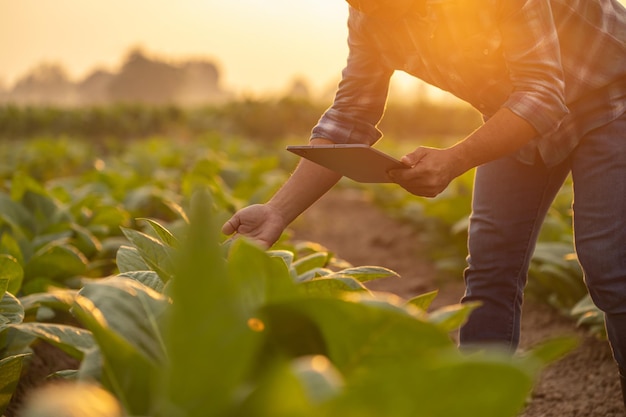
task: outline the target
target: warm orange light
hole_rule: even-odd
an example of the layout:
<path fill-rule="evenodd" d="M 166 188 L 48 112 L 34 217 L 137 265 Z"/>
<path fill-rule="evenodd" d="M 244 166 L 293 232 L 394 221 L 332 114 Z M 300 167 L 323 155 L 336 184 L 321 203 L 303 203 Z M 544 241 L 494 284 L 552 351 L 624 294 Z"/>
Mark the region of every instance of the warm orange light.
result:
<path fill-rule="evenodd" d="M 249 319 L 248 318 L 247 324 L 249 328 L 253 331 L 257 332 L 261 332 L 265 330 L 265 325 L 260 319 L 253 317 Z"/>

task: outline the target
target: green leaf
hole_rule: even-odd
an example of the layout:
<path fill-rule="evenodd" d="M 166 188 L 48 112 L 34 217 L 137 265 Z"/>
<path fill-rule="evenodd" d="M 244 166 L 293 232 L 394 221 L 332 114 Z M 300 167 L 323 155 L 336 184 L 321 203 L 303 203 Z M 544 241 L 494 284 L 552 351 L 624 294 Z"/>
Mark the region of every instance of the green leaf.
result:
<path fill-rule="evenodd" d="M 429 314 L 429 321 L 436 324 L 443 329 L 447 331 L 451 331 L 460 328 L 467 320 L 471 312 L 479 306 L 479 301 L 474 303 L 468 303 L 445 306 Z"/>
<path fill-rule="evenodd" d="M 315 406 L 311 403 L 309 389 L 305 388 L 303 381 L 307 376 L 302 374 L 293 364 L 285 361 L 279 361 L 267 372 L 262 375 L 260 380 L 251 392 L 245 398 L 241 405 L 237 406 L 235 412 L 231 415 L 251 417 L 307 417 L 330 416 L 331 414 L 325 413 L 320 408 Z M 315 388 L 311 387 L 315 394 Z M 332 391 L 332 386 L 328 391 Z"/>
<path fill-rule="evenodd" d="M 167 246 L 162 242 L 144 233 L 122 227 L 123 233 L 135 247 L 147 265 L 153 270 L 158 273 L 162 280 L 166 282 L 172 278 L 174 269 L 172 261 L 173 253 L 172 248 Z"/>
<path fill-rule="evenodd" d="M 401 300 L 394 302 L 392 298 L 385 300 L 352 294 L 344 299 L 303 299 L 269 305 L 263 308 L 263 312 L 267 314 L 268 328 L 278 327 L 285 316 L 307 316 L 317 327 L 323 336 L 325 343 L 326 354 L 345 377 L 376 364 L 409 361 L 433 352 L 454 347 L 446 332 L 434 324 L 419 320 L 402 307 Z M 296 342 L 301 335 L 295 333 L 288 339 Z"/>
<path fill-rule="evenodd" d="M 99 208 L 94 214 L 89 224 L 90 228 L 96 225 L 103 225 L 108 227 L 112 229 L 118 227 L 122 224 L 127 224 L 130 217 L 128 213 L 123 208 L 114 206 L 104 206 Z"/>
<path fill-rule="evenodd" d="M 294 259 L 294 253 L 290 251 L 286 250 L 271 250 L 266 252 L 269 256 L 282 258 L 287 266 L 291 266 Z"/>
<path fill-rule="evenodd" d="M 22 303 L 25 312 L 30 312 L 35 310 L 42 306 L 61 311 L 69 311 L 75 300 L 78 293 L 76 290 L 67 289 L 65 290 L 56 290 L 48 292 L 31 294 L 20 298 L 20 302 Z"/>
<path fill-rule="evenodd" d="M 123 277 L 132 279 L 137 281 L 157 292 L 163 293 L 165 286 L 165 284 L 157 273 L 153 271 L 141 270 L 136 271 L 131 271 L 125 272 L 118 274 L 119 277 Z"/>
<path fill-rule="evenodd" d="M 170 231 L 157 222 L 151 219 L 145 218 L 140 218 L 136 220 L 141 220 L 146 222 L 150 225 L 152 229 L 156 234 L 156 235 L 161 241 L 163 243 L 171 247 L 177 247 L 179 243 L 177 239 L 173 235 Z"/>
<path fill-rule="evenodd" d="M 84 255 L 75 247 L 62 241 L 54 241 L 37 251 L 25 266 L 25 276 L 30 277 L 47 277 L 53 279 L 60 279 L 83 275 L 86 270 L 88 262 Z"/>
<path fill-rule="evenodd" d="M 8 406 L 19 381 L 21 373 L 23 361 L 27 355 L 17 355 L 0 359 L 0 415 L 2 415 Z"/>
<path fill-rule="evenodd" d="M 571 309 L 570 314 L 576 316 L 580 314 L 583 314 L 589 311 L 597 310 L 598 309 L 589 294 L 587 294 Z"/>
<path fill-rule="evenodd" d="M 296 280 L 301 283 L 305 282 L 321 277 L 326 277 L 332 275 L 333 271 L 326 268 L 316 267 L 306 271 L 298 276 Z M 290 269 L 294 274 L 294 269 Z M 339 276 L 341 275 L 336 275 Z"/>
<path fill-rule="evenodd" d="M 9 196 L 2 192 L 0 192 L 0 219 L 11 225 L 15 233 L 22 234 L 26 232 L 30 233 L 34 233 L 36 229 L 35 222 L 33 218 L 27 210 L 21 205 L 12 200 Z"/>
<path fill-rule="evenodd" d="M 425 360 L 401 362 L 384 368 L 380 367 L 373 372 L 365 374 L 359 381 L 350 380 L 351 392 L 339 410 L 351 409 L 350 415 L 378 416 L 391 415 L 398 417 L 407 417 L 419 415 L 428 416 L 463 417 L 471 416 L 492 417 L 512 417 L 518 415 L 532 387 L 533 377 L 508 356 L 491 353 L 469 357 L 462 357 L 456 352 L 448 351 L 446 355 L 434 355 Z M 376 378 L 393 382 L 386 384 L 376 384 Z M 452 387 L 463 387 L 451 396 Z"/>
<path fill-rule="evenodd" d="M 18 242 L 15 237 L 8 233 L 3 233 L 0 242 L 0 252 L 9 255 L 13 256 L 22 266 L 24 262 L 24 255 L 20 246 Z"/>
<path fill-rule="evenodd" d="M 438 295 L 438 290 L 433 290 L 435 291 L 428 292 L 417 296 L 407 301 L 407 304 L 409 304 L 419 308 L 424 311 L 427 311 L 431 304 Z"/>
<path fill-rule="evenodd" d="M 106 322 L 107 330 L 114 332 L 136 347 L 142 354 L 154 361 L 163 361 L 165 352 L 159 322 L 170 301 L 163 295 L 132 279 L 120 277 L 110 277 L 87 284 L 80 290 L 77 299 L 87 298 L 92 301 Z"/>
<path fill-rule="evenodd" d="M 72 312 L 93 335 L 98 344 L 103 360 L 102 378 L 104 383 L 117 397 L 128 413 L 135 415 L 150 415 L 157 400 L 157 389 L 161 364 L 154 357 L 162 357 L 163 353 L 159 338 L 154 333 L 155 309 L 162 308 L 159 295 L 136 282 L 128 279 L 116 278 L 107 278 L 105 283 L 90 284 L 81 290 L 81 295 L 76 299 Z M 94 358 L 91 350 L 89 357 Z"/>
<path fill-rule="evenodd" d="M 318 404 L 326 402 L 340 395 L 343 391 L 344 383 L 342 376 L 338 371 L 326 357 L 321 355 L 315 355 L 313 356 L 305 356 L 294 359 L 291 364 L 291 368 L 305 390 L 307 396 L 312 404 Z"/>
<path fill-rule="evenodd" d="M 330 296 L 328 297 L 339 296 L 346 292 L 359 291 L 368 292 L 368 289 L 361 283 L 352 277 L 335 275 L 334 278 L 325 277 L 308 280 L 297 285 L 301 288 L 310 296 Z"/>
<path fill-rule="evenodd" d="M 173 302 L 167 328 L 166 338 L 170 360 L 164 377 L 167 403 L 160 406 L 160 415 L 167 416 L 175 412 L 190 417 L 206 417 L 227 415 L 239 398 L 244 382 L 255 362 L 255 355 L 263 334 L 264 324 L 254 312 L 254 307 L 269 297 L 280 296 L 286 277 L 286 266 L 282 260 L 268 257 L 261 249 L 242 239 L 232 244 L 228 265 L 222 257 L 218 243 L 220 235 L 214 217 L 211 198 L 207 193 L 200 191 L 193 196 L 189 231 L 182 245 L 181 256 L 177 263 L 179 270 L 171 285 L 170 291 Z M 271 281 L 277 271 L 277 282 Z"/>
<path fill-rule="evenodd" d="M 536 346 L 534 346 L 524 354 L 524 357 L 530 358 L 539 362 L 540 367 L 542 367 L 556 361 L 562 358 L 576 348 L 580 343 L 579 339 L 575 337 L 557 337 L 543 342 Z"/>
<path fill-rule="evenodd" d="M 8 291 L 13 294 L 17 294 L 21 287 L 24 275 L 24 272 L 22 267 L 17 260 L 12 256 L 8 255 L 0 254 L 0 279 L 8 279 L 7 290 Z"/>
<path fill-rule="evenodd" d="M 59 348 L 73 357 L 78 359 L 82 359 L 85 353 L 95 345 L 91 332 L 72 326 L 60 324 L 54 324 L 34 322 L 15 324 L 11 327 L 20 332 L 25 333 L 43 340 Z"/>
<path fill-rule="evenodd" d="M 365 282 L 377 279 L 392 277 L 400 277 L 400 275 L 390 269 L 378 266 L 359 266 L 357 267 L 353 267 L 347 268 L 337 272 L 337 273 L 342 275 L 349 276 L 361 282 Z M 332 278 L 333 274 L 328 277 Z"/>
<path fill-rule="evenodd" d="M 70 227 L 73 231 L 75 235 L 73 242 L 77 249 L 87 257 L 90 258 L 94 256 L 102 250 L 102 244 L 94 234 L 88 229 L 77 224 L 72 223 Z"/>
<path fill-rule="evenodd" d="M 298 276 L 300 276 L 310 270 L 316 268 L 320 268 L 324 267 L 327 263 L 330 257 L 329 253 L 325 252 L 318 252 L 306 256 L 299 259 L 293 262 L 292 265 L 295 269 Z"/>
<path fill-rule="evenodd" d="M 5 292 L 3 297 L 0 300 L 0 317 L 4 317 L 6 320 L 6 324 L 14 324 L 21 323 L 25 317 L 24 310 L 19 300 L 15 296 L 8 292 Z M 0 325 L 0 331 L 2 328 L 1 323 Z"/>
<path fill-rule="evenodd" d="M 128 246 L 121 246 L 118 250 L 116 256 L 116 263 L 119 271 L 123 273 L 135 271 L 146 271 L 150 270 L 149 266 L 146 263 L 141 256 L 136 248 Z"/>
<path fill-rule="evenodd" d="M 245 301 L 246 314 L 255 315 L 258 308 L 266 303 L 293 297 L 296 293 L 295 286 L 292 280 L 287 267 L 281 258 L 271 257 L 256 245 L 244 239 L 237 239 L 233 244 L 230 251 L 227 264 L 228 274 L 236 285 L 236 295 Z"/>

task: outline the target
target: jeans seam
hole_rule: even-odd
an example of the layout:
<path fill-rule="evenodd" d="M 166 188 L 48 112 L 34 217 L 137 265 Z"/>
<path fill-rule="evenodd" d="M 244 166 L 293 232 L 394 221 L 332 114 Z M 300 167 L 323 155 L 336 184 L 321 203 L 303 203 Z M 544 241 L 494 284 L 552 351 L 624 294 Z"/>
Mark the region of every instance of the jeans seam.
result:
<path fill-rule="evenodd" d="M 528 258 L 528 266 L 527 271 L 530 266 L 532 254 L 529 254 L 529 250 L 532 245 L 531 240 L 534 230 L 538 235 L 538 224 L 538 220 L 540 207 L 542 207 L 546 197 L 549 181 L 552 177 L 553 173 L 552 172 L 548 174 L 541 198 L 535 209 L 534 221 L 533 222 L 527 233 L 526 240 L 526 249 L 520 260 L 515 276 L 515 283 L 516 289 L 513 300 L 513 307 L 515 307 L 520 297 L 523 297 L 526 279 L 521 278 L 521 274 L 523 269 L 524 260 Z M 513 349 L 513 344 L 514 324 L 518 318 L 518 314 L 521 321 L 521 307 L 519 313 L 513 308 L 513 313 L 511 322 L 509 324 L 509 348 Z M 522 279 L 524 280 L 524 285 L 520 285 Z M 542 219 L 539 223 L 543 223 Z"/>

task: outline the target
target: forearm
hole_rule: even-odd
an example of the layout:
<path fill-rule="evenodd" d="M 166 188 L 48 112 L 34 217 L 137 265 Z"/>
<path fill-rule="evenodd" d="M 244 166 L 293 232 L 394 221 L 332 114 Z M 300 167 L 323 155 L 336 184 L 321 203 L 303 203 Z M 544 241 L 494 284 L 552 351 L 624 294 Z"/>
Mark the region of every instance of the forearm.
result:
<path fill-rule="evenodd" d="M 449 149 L 457 163 L 459 171 L 458 175 L 472 168 L 507 155 L 521 148 L 537 135 L 535 129 L 525 120 L 506 108 L 502 108 L 497 112 L 483 125 L 462 141 L 456 144 Z"/>
<path fill-rule="evenodd" d="M 302 159 L 288 180 L 270 200 L 267 204 L 277 209 L 282 215 L 287 225 L 290 223 L 336 184 L 341 177 L 341 175 L 305 159 Z M 333 143 L 327 140 L 318 138 L 311 141 L 312 144 L 324 144 Z"/>

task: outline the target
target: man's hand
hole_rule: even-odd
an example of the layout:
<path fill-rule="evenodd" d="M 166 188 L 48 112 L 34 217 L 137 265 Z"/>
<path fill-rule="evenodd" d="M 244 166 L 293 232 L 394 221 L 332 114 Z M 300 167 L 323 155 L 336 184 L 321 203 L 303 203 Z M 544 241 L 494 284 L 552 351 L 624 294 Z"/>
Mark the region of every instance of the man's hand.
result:
<path fill-rule="evenodd" d="M 452 180 L 464 172 L 464 168 L 457 157 L 454 148 L 444 149 L 437 149 L 425 147 L 419 147 L 413 152 L 404 156 L 401 161 L 411 167 L 406 169 L 391 170 L 389 174 L 392 180 L 411 193 L 418 196 L 429 197 L 434 197 L 441 193 L 449 184 Z"/>
<path fill-rule="evenodd" d="M 275 243 L 287 226 L 287 224 L 282 214 L 276 208 L 266 204 L 256 204 L 243 208 L 236 213 L 222 226 L 222 233 L 229 235 L 234 233 L 248 237 L 256 241 L 266 249 Z"/>

